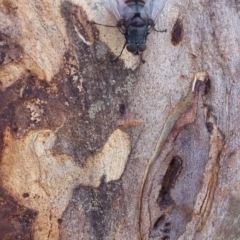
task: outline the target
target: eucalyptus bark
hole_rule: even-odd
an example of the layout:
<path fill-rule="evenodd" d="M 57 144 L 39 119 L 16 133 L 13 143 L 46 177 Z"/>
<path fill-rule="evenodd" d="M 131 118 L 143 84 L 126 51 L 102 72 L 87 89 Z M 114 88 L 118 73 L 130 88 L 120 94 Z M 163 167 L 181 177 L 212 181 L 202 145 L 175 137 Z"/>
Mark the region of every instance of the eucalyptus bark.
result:
<path fill-rule="evenodd" d="M 167 33 L 151 33 L 147 40 L 147 49 L 144 53 L 145 64 L 125 50 L 117 63 L 110 60 L 119 54 L 124 43 L 124 36 L 116 29 L 93 25 L 92 21 L 113 26 L 113 20 L 98 0 L 33 0 L 0 0 L 0 239 L 72 240 L 87 239 L 188 239 L 239 239 L 240 193 L 239 164 L 239 120 L 240 90 L 238 83 L 240 72 L 240 27 L 240 2 L 233 0 L 198 0 L 188 1 L 168 0 L 157 21 L 157 29 L 167 29 Z"/>

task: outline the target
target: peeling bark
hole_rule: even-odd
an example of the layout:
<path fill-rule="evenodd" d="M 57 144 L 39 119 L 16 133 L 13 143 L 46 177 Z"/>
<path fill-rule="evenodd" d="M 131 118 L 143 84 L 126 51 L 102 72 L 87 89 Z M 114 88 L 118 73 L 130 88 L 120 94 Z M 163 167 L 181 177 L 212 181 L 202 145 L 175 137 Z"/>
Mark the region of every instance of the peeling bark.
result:
<path fill-rule="evenodd" d="M 239 42 L 240 36 L 239 20 L 240 16 L 238 0 L 221 0 L 217 1 L 203 0 L 186 1 L 168 0 L 166 5 L 157 22 L 157 29 L 168 29 L 167 33 L 152 33 L 148 36 L 147 49 L 144 54 L 145 64 L 125 50 L 118 62 L 110 61 L 121 52 L 125 37 L 116 29 L 93 25 L 91 21 L 112 26 L 113 20 L 98 0 L 59 0 L 29 1 L 0 0 L 0 197 L 0 239 L 47 239 L 51 240 L 108 239 L 195 239 L 239 239 L 239 201 L 240 166 L 239 159 L 239 108 L 240 103 L 238 81 L 240 74 Z"/>

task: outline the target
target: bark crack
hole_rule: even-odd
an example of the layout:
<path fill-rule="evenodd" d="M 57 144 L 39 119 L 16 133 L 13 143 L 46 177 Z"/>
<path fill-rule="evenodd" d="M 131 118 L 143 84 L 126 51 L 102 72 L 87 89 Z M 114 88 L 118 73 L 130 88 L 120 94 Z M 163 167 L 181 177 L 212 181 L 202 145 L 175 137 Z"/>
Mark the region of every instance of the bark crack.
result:
<path fill-rule="evenodd" d="M 139 233 L 140 239 L 144 239 L 142 231 L 142 212 L 143 202 L 145 194 L 146 189 L 146 185 L 149 181 L 150 172 L 155 162 L 158 158 L 165 144 L 169 137 L 170 133 L 174 132 L 173 133 L 173 141 L 177 136 L 181 128 L 186 125 L 193 122 L 195 120 L 198 100 L 200 95 L 205 95 L 207 87 L 209 81 L 209 77 L 207 71 L 200 71 L 195 74 L 193 79 L 192 84 L 187 95 L 184 99 L 179 102 L 169 115 L 164 125 L 159 138 L 155 149 L 146 167 L 141 186 L 139 200 Z"/>
<path fill-rule="evenodd" d="M 180 236 L 179 240 L 188 239 L 195 239 L 196 233 L 202 230 L 206 224 L 209 215 L 212 208 L 213 200 L 214 200 L 214 196 L 218 181 L 218 175 L 220 168 L 220 161 L 223 157 L 224 153 L 224 147 L 225 143 L 223 134 L 218 127 L 216 123 L 216 118 L 209 112 L 207 111 L 206 122 L 207 125 L 212 125 L 210 132 L 210 148 L 209 155 L 207 163 L 205 167 L 204 176 L 202 181 L 203 183 L 201 188 L 197 196 L 197 199 L 195 203 L 193 217 L 191 221 L 187 224 L 185 233 Z"/>

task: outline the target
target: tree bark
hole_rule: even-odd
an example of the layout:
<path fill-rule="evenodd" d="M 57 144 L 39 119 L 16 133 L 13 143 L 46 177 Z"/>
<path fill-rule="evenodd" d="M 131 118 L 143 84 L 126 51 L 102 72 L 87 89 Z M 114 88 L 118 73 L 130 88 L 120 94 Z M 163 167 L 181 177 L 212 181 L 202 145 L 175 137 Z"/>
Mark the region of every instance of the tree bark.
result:
<path fill-rule="evenodd" d="M 6 240 L 19 239 L 50 240 L 109 239 L 188 239 L 239 239 L 240 194 L 239 163 L 239 119 L 240 89 L 237 84 L 240 73 L 240 30 L 239 26 L 240 2 L 236 0 L 200 0 L 186 1 L 168 0 L 156 24 L 157 29 L 167 29 L 167 33 L 152 32 L 147 38 L 147 49 L 144 53 L 145 64 L 141 63 L 140 58 L 132 55 L 125 49 L 117 62 L 110 61 L 121 52 L 125 38 L 117 29 L 94 25 L 90 21 L 113 26 L 113 20 L 98 0 L 57 0 L 29 1 L 0 0 L 0 195 L 0 239 Z"/>

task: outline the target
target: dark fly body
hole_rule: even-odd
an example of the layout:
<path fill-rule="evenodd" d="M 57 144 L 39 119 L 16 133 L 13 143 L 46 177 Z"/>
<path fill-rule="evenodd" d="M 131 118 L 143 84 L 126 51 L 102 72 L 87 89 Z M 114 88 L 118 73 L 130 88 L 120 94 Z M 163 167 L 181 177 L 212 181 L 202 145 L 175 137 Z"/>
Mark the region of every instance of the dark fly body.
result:
<path fill-rule="evenodd" d="M 104 6 L 114 19 L 116 24 L 115 26 L 104 25 L 102 26 L 111 27 L 117 27 L 121 33 L 125 36 L 125 43 L 123 47 L 119 56 L 114 60 L 117 60 L 121 55 L 125 46 L 129 52 L 130 52 L 134 55 L 140 55 L 142 61 L 143 61 L 141 55 L 146 49 L 146 44 L 147 36 L 153 31 L 162 32 L 166 32 L 166 30 L 161 30 L 159 31 L 155 29 L 155 22 L 159 14 L 162 10 L 167 0 L 149 0 L 145 1 L 139 0 L 129 0 L 125 1 L 121 0 L 106 0 L 102 1 Z"/>

